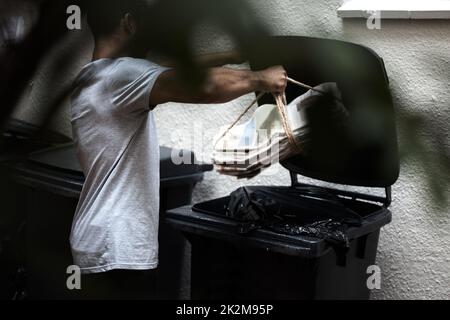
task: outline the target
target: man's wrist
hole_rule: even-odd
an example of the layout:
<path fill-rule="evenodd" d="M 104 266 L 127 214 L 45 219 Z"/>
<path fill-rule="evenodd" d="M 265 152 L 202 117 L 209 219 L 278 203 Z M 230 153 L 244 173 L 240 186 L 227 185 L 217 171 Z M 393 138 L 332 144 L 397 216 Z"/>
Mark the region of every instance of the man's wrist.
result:
<path fill-rule="evenodd" d="M 264 76 L 262 72 L 258 71 L 254 71 L 253 73 L 252 71 L 252 81 L 254 88 L 253 92 L 254 91 L 266 91 L 266 81 Z"/>

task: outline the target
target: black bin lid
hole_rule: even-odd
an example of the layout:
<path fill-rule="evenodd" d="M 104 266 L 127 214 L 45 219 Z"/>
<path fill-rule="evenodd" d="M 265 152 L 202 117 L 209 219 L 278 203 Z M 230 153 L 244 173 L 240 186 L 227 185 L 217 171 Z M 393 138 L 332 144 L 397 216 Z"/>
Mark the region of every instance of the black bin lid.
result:
<path fill-rule="evenodd" d="M 319 121 L 311 121 L 312 132 L 321 133 L 313 137 L 310 152 L 306 155 L 297 155 L 280 163 L 292 172 L 313 178 L 334 183 L 370 187 L 388 187 L 398 179 L 399 167 L 394 110 L 383 61 L 374 51 L 360 45 L 336 40 L 291 36 L 261 38 L 252 46 L 249 60 L 253 70 L 259 70 L 274 65 L 283 65 L 291 78 L 313 86 L 326 82 L 335 82 L 340 90 L 343 102 L 350 114 L 348 126 L 340 132 L 331 132 Z M 291 84 L 289 84 L 286 93 L 288 102 L 307 90 Z M 267 94 L 259 103 L 273 103 L 273 99 Z"/>
<path fill-rule="evenodd" d="M 17 182 L 33 187 L 45 190 L 49 192 L 69 197 L 78 198 L 80 194 L 85 178 L 77 158 L 75 145 L 71 143 L 48 148 L 31 153 L 28 157 L 26 161 L 20 162 L 14 166 L 13 174 Z M 170 155 L 174 152 L 178 153 L 182 151 L 161 146 L 160 149 L 160 179 L 162 188 L 169 188 L 189 185 L 191 186 L 203 179 L 203 172 L 213 170 L 212 165 L 199 163 L 176 165 L 172 160 Z M 195 158 L 193 151 L 183 150 L 184 160 L 189 156 Z"/>
<path fill-rule="evenodd" d="M 202 173 L 203 172 L 212 170 L 212 165 L 207 165 L 196 162 L 195 155 L 192 151 L 184 150 L 178 150 L 162 146 L 160 148 L 160 171 L 161 179 L 168 178 L 185 176 Z M 73 173 L 83 175 L 82 170 L 76 155 L 76 148 L 73 143 L 69 143 L 35 152 L 29 155 L 28 160 L 33 163 L 50 168 L 57 171 Z M 177 165 L 172 162 L 172 152 L 178 153 L 182 152 L 184 155 L 183 159 L 192 159 L 192 164 L 183 164 Z"/>
<path fill-rule="evenodd" d="M 3 135 L 7 137 L 12 137 L 18 140 L 32 140 L 37 141 L 41 144 L 46 144 L 67 143 L 71 140 L 64 135 L 55 131 L 44 129 L 38 126 L 25 121 L 13 118 L 9 118 L 2 130 Z"/>
<path fill-rule="evenodd" d="M 0 140 L 0 163 L 19 161 L 28 155 L 30 152 L 54 145 L 60 143 L 66 143 L 71 141 L 69 138 L 57 132 L 46 129 L 18 119 L 10 118 L 1 129 Z"/>

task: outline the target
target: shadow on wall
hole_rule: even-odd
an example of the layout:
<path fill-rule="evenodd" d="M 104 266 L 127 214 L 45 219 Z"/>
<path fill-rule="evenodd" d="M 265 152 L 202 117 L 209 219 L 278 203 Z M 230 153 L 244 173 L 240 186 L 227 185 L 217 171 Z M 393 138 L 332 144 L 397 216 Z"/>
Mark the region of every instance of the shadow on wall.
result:
<path fill-rule="evenodd" d="M 346 39 L 374 47 L 381 47 L 378 53 L 384 57 L 386 63 L 397 116 L 396 118 L 399 135 L 400 160 L 402 164 L 416 162 L 420 167 L 416 169 L 424 172 L 428 190 L 431 190 L 433 201 L 437 204 L 435 213 L 439 215 L 448 214 L 444 209 L 450 205 L 449 191 L 450 187 L 450 143 L 448 126 L 450 115 L 450 95 L 449 91 L 450 75 L 450 58 L 428 43 L 446 43 L 446 36 L 442 31 L 450 28 L 450 20 L 381 20 L 381 30 L 371 30 L 366 27 L 366 19 L 343 19 L 343 34 Z M 400 65 L 396 62 L 406 62 Z M 388 53 L 393 56 L 387 58 Z"/>

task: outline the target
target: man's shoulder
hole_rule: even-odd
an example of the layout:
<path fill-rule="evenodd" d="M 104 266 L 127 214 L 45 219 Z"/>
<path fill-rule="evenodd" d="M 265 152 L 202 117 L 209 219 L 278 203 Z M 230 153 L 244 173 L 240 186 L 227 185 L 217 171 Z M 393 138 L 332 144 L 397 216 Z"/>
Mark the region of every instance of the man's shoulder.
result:
<path fill-rule="evenodd" d="M 148 60 L 128 57 L 122 57 L 114 60 L 108 68 L 103 71 L 105 71 L 102 75 L 99 80 L 103 80 L 110 84 L 113 83 L 130 83 L 140 78 L 146 74 L 151 74 L 161 68 L 160 66 Z"/>
<path fill-rule="evenodd" d="M 147 60 L 134 58 L 130 57 L 122 57 L 113 59 L 108 58 L 104 58 L 93 61 L 85 65 L 78 75 L 77 79 L 84 80 L 87 78 L 93 78 L 100 79 L 103 77 L 111 77 L 118 76 L 135 73 L 136 72 L 141 72 L 147 68 L 155 66 L 155 64 Z"/>
<path fill-rule="evenodd" d="M 146 87 L 146 83 L 151 82 L 154 77 L 162 67 L 150 61 L 143 59 L 128 57 L 119 57 L 121 58 L 109 59 L 107 58 L 94 61 L 88 64 L 83 68 L 74 82 L 74 91 L 72 97 L 83 96 L 85 93 L 91 96 L 94 91 L 98 96 L 113 95 L 118 93 L 122 93 L 130 88 L 132 90 L 139 86 Z M 131 92 L 136 95 L 138 92 L 135 90 Z"/>
<path fill-rule="evenodd" d="M 128 57 L 119 57 L 121 58 L 114 59 L 114 61 L 111 67 L 112 67 L 112 71 L 119 72 L 141 72 L 149 68 L 155 68 L 159 67 L 158 65 L 150 61 L 144 59 Z"/>

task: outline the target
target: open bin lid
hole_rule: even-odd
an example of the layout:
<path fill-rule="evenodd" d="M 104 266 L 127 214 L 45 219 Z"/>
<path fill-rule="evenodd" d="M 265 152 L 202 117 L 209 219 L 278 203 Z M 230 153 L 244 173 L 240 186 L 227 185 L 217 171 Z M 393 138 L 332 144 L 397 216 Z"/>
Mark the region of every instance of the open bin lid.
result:
<path fill-rule="evenodd" d="M 371 187 L 389 187 L 397 180 L 399 173 L 399 165 L 394 110 L 383 61 L 374 51 L 363 46 L 341 41 L 304 37 L 283 36 L 259 39 L 258 43 L 252 47 L 249 59 L 252 69 L 258 70 L 275 65 L 284 65 L 289 77 L 312 86 L 327 82 L 335 82 L 341 91 L 343 103 L 350 113 L 346 132 L 331 133 L 319 122 L 311 122 L 311 131 L 317 133 L 312 135 L 310 152 L 306 155 L 297 155 L 280 163 L 293 173 L 333 183 Z M 286 93 L 288 101 L 304 93 L 305 89 L 289 84 Z M 261 99 L 260 103 L 273 103 L 271 96 L 267 95 Z"/>

